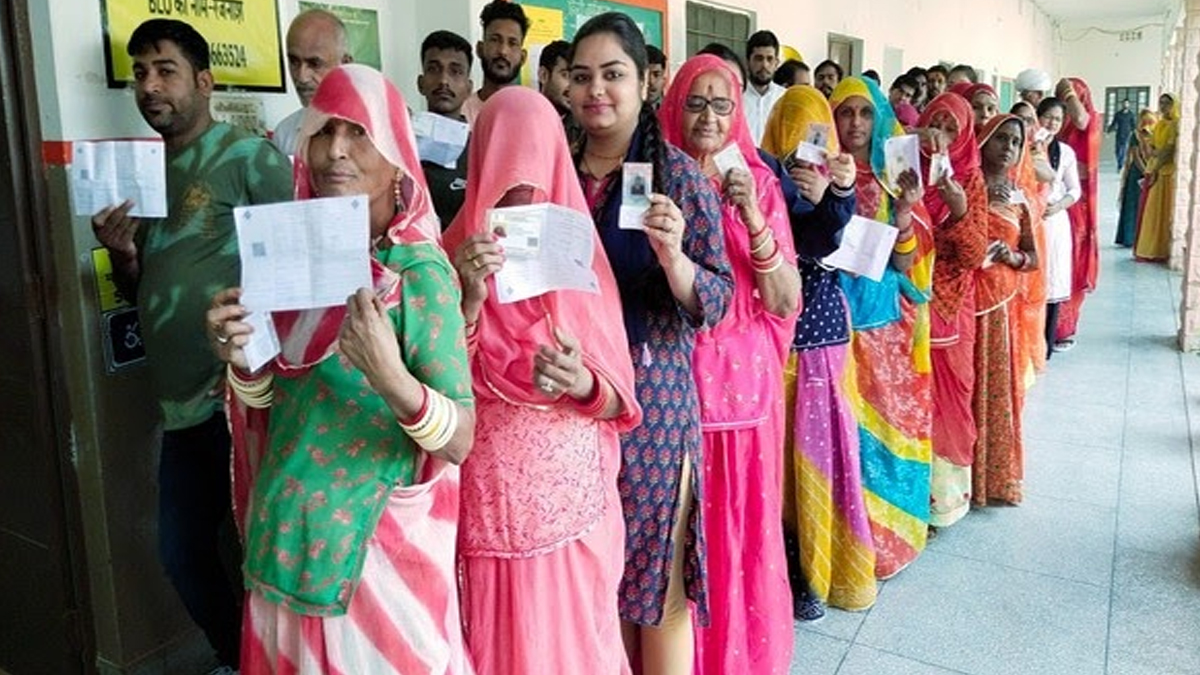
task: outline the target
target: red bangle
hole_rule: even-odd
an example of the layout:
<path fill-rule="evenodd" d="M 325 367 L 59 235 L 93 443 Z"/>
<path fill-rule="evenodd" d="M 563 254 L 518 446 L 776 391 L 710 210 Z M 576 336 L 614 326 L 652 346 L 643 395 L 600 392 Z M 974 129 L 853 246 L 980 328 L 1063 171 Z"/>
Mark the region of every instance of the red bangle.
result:
<path fill-rule="evenodd" d="M 573 400 L 573 405 L 578 412 L 585 417 L 592 418 L 598 417 L 608 405 L 609 398 L 606 394 L 604 383 L 593 371 L 594 382 L 592 391 L 587 398 L 577 401 Z"/>
<path fill-rule="evenodd" d="M 763 269 L 771 267 L 775 263 L 775 258 L 781 255 L 780 247 L 778 242 L 776 239 L 774 248 L 769 256 L 761 258 L 751 255 L 751 264 L 757 269 Z"/>
<path fill-rule="evenodd" d="M 413 426 L 418 422 L 424 418 L 428 411 L 429 405 L 429 398 L 428 389 L 422 386 L 422 394 L 423 398 L 421 406 L 417 413 L 411 418 L 404 420 L 400 420 L 400 424 L 407 426 Z"/>

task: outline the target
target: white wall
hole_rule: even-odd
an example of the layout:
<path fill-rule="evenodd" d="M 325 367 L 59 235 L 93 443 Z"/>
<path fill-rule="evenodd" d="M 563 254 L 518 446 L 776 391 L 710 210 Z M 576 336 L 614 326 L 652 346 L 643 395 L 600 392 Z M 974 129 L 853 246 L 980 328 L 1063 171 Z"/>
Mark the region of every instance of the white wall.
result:
<path fill-rule="evenodd" d="M 863 68 L 885 72 L 885 48 L 902 49 L 904 69 L 917 65 L 926 67 L 940 61 L 965 62 L 996 76 L 1014 77 L 1019 71 L 1032 66 L 1055 70 L 1054 30 L 1049 19 L 1029 0 L 853 0 L 846 2 L 744 0 L 706 3 L 755 13 L 758 29 L 772 29 L 783 43 L 797 47 L 811 67 L 826 58 L 827 33 L 833 32 L 864 40 Z M 684 0 L 673 0 L 671 6 L 673 39 L 672 62 L 679 63 L 685 58 L 682 34 L 686 8 Z"/>
<path fill-rule="evenodd" d="M 1060 74 L 1081 77 L 1090 85 L 1097 108 L 1103 110 L 1105 104 L 1104 93 L 1106 87 L 1129 86 L 1151 86 L 1151 105 L 1161 90 L 1163 54 L 1163 46 L 1168 40 L 1162 15 L 1153 16 L 1115 20 L 1095 20 L 1065 23 L 1060 26 Z M 1135 42 L 1121 42 L 1117 33 L 1140 28 L 1143 39 Z"/>

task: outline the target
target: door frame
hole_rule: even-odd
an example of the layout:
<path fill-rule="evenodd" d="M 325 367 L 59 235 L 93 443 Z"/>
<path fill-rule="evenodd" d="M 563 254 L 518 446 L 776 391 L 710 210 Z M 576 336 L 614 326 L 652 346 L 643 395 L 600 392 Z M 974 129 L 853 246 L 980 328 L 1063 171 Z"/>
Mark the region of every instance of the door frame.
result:
<path fill-rule="evenodd" d="M 89 599 L 88 579 L 79 487 L 74 467 L 69 399 L 63 357 L 64 339 L 57 316 L 58 283 L 55 272 L 47 182 L 42 159 L 43 145 L 39 117 L 29 3 L 44 0 L 13 0 L 0 7 L 0 113 L 3 117 L 1 130 L 8 135 L 12 172 L 0 178 L 0 184 L 11 184 L 19 259 L 26 306 L 31 314 L 19 328 L 30 331 L 31 356 L 37 373 L 30 393 L 38 402 L 31 443 L 48 453 L 57 481 L 46 487 L 54 492 L 56 530 L 52 540 L 59 544 L 50 554 L 57 555 L 65 604 L 61 628 L 82 674 L 96 671 L 96 652 L 93 620 Z"/>

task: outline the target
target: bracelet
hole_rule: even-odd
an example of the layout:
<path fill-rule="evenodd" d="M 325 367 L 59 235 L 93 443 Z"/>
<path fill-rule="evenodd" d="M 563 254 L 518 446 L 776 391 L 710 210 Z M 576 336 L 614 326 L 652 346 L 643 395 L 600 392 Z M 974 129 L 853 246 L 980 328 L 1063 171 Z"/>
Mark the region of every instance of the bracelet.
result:
<path fill-rule="evenodd" d="M 778 248 L 778 244 L 773 236 L 768 236 L 758 245 L 751 248 L 750 253 L 752 257 L 754 256 L 768 246 L 771 242 L 775 242 Z"/>
<path fill-rule="evenodd" d="M 893 249 L 894 254 L 906 255 L 916 251 L 918 244 L 916 234 L 911 234 L 907 240 L 896 242 Z"/>
<path fill-rule="evenodd" d="M 752 241 L 756 238 L 761 235 L 768 230 L 768 226 L 764 223 L 763 227 L 762 227 L 756 232 L 749 232 L 749 228 L 747 228 L 749 235 L 749 240 Z"/>
<path fill-rule="evenodd" d="M 239 400 L 251 408 L 262 409 L 270 407 L 273 402 L 273 386 L 274 374 L 269 372 L 263 376 L 252 379 L 245 379 L 238 375 L 234 367 L 231 363 L 227 368 L 227 383 Z"/>
<path fill-rule="evenodd" d="M 845 187 L 838 186 L 835 182 L 830 182 L 830 189 L 835 196 L 841 198 L 846 198 L 854 194 L 856 189 L 856 184 L 852 182 L 849 186 Z"/>
<path fill-rule="evenodd" d="M 754 266 L 756 273 L 766 275 L 773 273 L 782 267 L 784 263 L 783 255 L 777 251 L 773 257 L 773 262 L 767 266 L 760 266 L 756 263 Z"/>
<path fill-rule="evenodd" d="M 408 421 L 401 420 L 401 424 L 416 425 L 425 417 L 428 411 L 430 398 L 427 389 L 422 389 L 422 403 L 417 413 Z"/>
<path fill-rule="evenodd" d="M 458 409 L 456 404 L 450 399 L 422 383 L 425 397 L 423 412 L 413 424 L 398 421 L 402 429 L 419 445 L 425 450 L 431 452 L 439 450 L 447 445 L 453 436 L 458 425 Z"/>
<path fill-rule="evenodd" d="M 597 418 L 607 407 L 610 400 L 607 389 L 602 380 L 593 371 L 594 383 L 592 392 L 585 399 L 579 400 L 572 400 L 572 404 L 576 411 L 585 417 L 590 418 Z"/>

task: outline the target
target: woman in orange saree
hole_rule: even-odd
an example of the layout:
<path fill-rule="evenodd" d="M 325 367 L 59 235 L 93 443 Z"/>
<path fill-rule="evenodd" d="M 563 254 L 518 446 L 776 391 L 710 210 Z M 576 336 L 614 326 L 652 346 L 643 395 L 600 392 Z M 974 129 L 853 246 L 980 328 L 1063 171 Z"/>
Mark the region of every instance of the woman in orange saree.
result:
<path fill-rule="evenodd" d="M 1012 115 L 1000 115 L 993 118 L 983 127 L 980 141 L 983 172 L 988 192 L 988 257 L 976 278 L 975 298 L 976 304 L 975 387 L 973 405 L 978 433 L 972 470 L 972 502 L 978 507 L 996 501 L 1015 505 L 1022 500 L 1023 450 L 1021 435 L 1021 383 L 1013 346 L 1017 328 L 1011 318 L 1020 275 L 1037 269 L 1038 259 L 1028 206 L 1018 190 L 1017 170 L 1024 147 L 1024 127 L 1020 119 Z"/>

